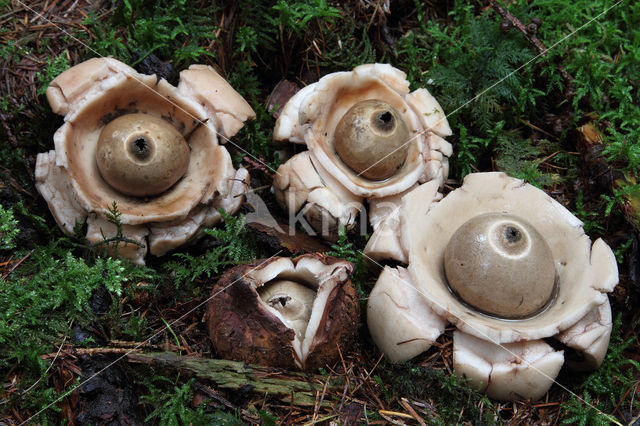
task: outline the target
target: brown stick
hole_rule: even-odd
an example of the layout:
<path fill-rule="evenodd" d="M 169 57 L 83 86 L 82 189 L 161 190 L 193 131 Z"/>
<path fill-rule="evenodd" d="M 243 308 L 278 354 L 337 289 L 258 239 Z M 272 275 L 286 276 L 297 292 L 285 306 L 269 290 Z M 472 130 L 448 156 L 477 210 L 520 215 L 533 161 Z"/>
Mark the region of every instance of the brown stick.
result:
<path fill-rule="evenodd" d="M 543 43 L 537 38 L 534 32 L 526 30 L 527 29 L 518 18 L 513 15 L 508 11 L 499 3 L 495 0 L 491 0 L 491 4 L 492 8 L 498 12 L 502 18 L 508 21 L 515 27 L 528 39 L 530 43 L 534 45 L 540 54 L 544 55 L 547 53 L 547 49 Z"/>
<path fill-rule="evenodd" d="M 19 260 L 14 264 L 12 266 L 9 271 L 4 274 L 0 279 L 0 281 L 5 281 L 12 272 L 33 253 L 34 250 L 31 250 L 29 253 Z"/>
<path fill-rule="evenodd" d="M 243 161 L 247 163 L 250 167 L 256 169 L 260 171 L 265 175 L 272 178 L 273 180 L 273 175 L 271 172 L 264 164 L 254 160 L 247 156 L 243 156 Z"/>
<path fill-rule="evenodd" d="M 408 411 L 421 426 L 426 426 L 426 424 L 424 421 L 410 404 L 406 398 L 401 398 L 400 402 L 403 407 Z"/>

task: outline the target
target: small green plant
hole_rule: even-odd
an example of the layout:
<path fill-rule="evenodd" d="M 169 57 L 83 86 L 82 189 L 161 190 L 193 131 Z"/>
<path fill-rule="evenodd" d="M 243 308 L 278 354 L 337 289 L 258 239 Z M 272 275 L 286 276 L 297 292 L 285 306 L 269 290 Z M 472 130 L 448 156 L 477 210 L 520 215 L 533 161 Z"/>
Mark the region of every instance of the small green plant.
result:
<path fill-rule="evenodd" d="M 486 138 L 469 135 L 466 127 L 460 125 L 458 128 L 459 133 L 458 141 L 456 144 L 456 149 L 455 158 L 451 160 L 457 168 L 459 175 L 463 177 L 474 171 L 475 166 L 478 162 L 480 154 L 489 147 L 491 140 Z"/>
<path fill-rule="evenodd" d="M 338 241 L 331 246 L 331 251 L 327 252 L 328 255 L 333 256 L 347 260 L 355 264 L 362 262 L 362 254 L 358 251 L 353 242 L 350 241 L 344 226 L 340 226 L 338 233 Z"/>
<path fill-rule="evenodd" d="M 251 55 L 257 53 L 258 49 L 258 33 L 253 27 L 245 25 L 239 28 L 236 37 L 236 42 L 239 46 L 238 53 L 246 53 L 248 61 L 251 61 Z"/>
<path fill-rule="evenodd" d="M 361 64 L 378 62 L 382 63 L 391 62 L 387 51 L 378 51 L 369 34 L 370 27 L 358 21 L 350 14 L 346 13 L 340 20 L 332 24 L 325 22 L 317 27 L 322 31 L 321 38 L 324 42 L 324 49 L 309 56 L 308 60 L 311 65 L 319 67 L 325 67 L 337 71 L 350 70 Z"/>
<path fill-rule="evenodd" d="M 121 332 L 123 336 L 133 340 L 134 341 L 139 341 L 143 339 L 147 336 L 148 328 L 148 322 L 147 317 L 139 313 L 133 313 L 126 322 L 123 326 Z"/>
<path fill-rule="evenodd" d="M 140 54 L 139 62 L 152 53 L 165 60 L 171 60 L 175 65 L 181 67 L 192 62 L 203 62 L 205 58 L 215 56 L 207 47 L 215 36 L 216 27 L 212 18 L 219 7 L 210 4 L 205 6 L 197 2 L 190 1 L 142 0 L 124 0 L 116 6 L 111 23 L 107 23 L 97 15 L 91 14 L 82 23 L 93 32 L 94 37 L 88 38 L 86 32 L 78 32 L 74 35 L 87 44 L 93 55 L 112 55 L 128 63 L 133 63 L 134 53 Z"/>
<path fill-rule="evenodd" d="M 103 285 L 116 300 L 121 298 L 126 282 L 151 278 L 147 269 L 135 267 L 128 262 L 109 258 L 99 258 L 90 263 L 74 255 L 72 251 L 55 242 L 47 246 L 36 247 L 29 257 L 0 286 L 0 370 L 7 371 L 17 368 L 20 372 L 20 388 L 28 393 L 18 392 L 10 398 L 20 398 L 18 405 L 26 412 L 33 412 L 45 407 L 57 397 L 56 389 L 48 386 L 52 372 L 50 359 L 41 358 L 41 355 L 55 351 L 60 344 L 72 342 L 71 331 L 74 326 L 86 327 L 98 319 L 89 306 L 91 295 Z M 51 410 L 47 410 L 37 420 L 42 423 L 54 420 L 56 407 Z"/>
<path fill-rule="evenodd" d="M 14 40 L 9 40 L 6 45 L 0 47 L 0 59 L 8 60 L 9 59 L 17 53 L 19 49 L 22 49 L 16 43 Z"/>
<path fill-rule="evenodd" d="M 614 254 L 618 263 L 618 264 L 622 264 L 627 251 L 631 247 L 633 243 L 633 239 L 629 239 L 629 240 L 622 244 L 618 249 L 614 250 Z"/>
<path fill-rule="evenodd" d="M 243 157 L 248 155 L 252 158 L 264 161 L 266 165 L 272 172 L 276 171 L 280 164 L 280 160 L 277 153 L 278 148 L 272 138 L 271 131 L 275 123 L 273 119 L 264 106 L 257 101 L 257 93 L 251 93 L 249 87 L 245 84 L 244 90 L 250 92 L 245 92 L 250 98 L 255 99 L 252 106 L 256 114 L 256 119 L 247 123 L 234 139 L 243 149 L 242 151 L 238 150 L 238 154 L 233 160 L 239 164 Z M 232 80 L 239 81 L 239 75 L 234 73 Z"/>
<path fill-rule="evenodd" d="M 631 198 L 638 197 L 640 194 L 640 183 L 630 182 L 626 180 L 621 183 L 619 187 L 614 188 L 612 196 L 605 194 L 601 194 L 601 198 L 607 202 L 604 211 L 604 215 L 608 216 L 613 212 L 615 207 L 623 207 L 628 203 Z"/>
<path fill-rule="evenodd" d="M 584 201 L 584 194 L 581 190 L 576 194 L 575 209 L 575 214 L 583 223 L 585 233 L 589 234 L 593 232 L 597 233 L 601 233 L 604 231 L 604 227 L 600 224 L 599 219 L 601 219 L 601 215 L 597 212 L 587 210 Z"/>
<path fill-rule="evenodd" d="M 279 423 L 278 418 L 269 412 L 265 410 L 258 410 L 257 414 L 261 419 L 263 421 L 263 425 L 268 426 L 275 426 Z"/>
<path fill-rule="evenodd" d="M 110 253 L 116 258 L 118 254 L 118 248 L 121 243 L 137 245 L 142 247 L 143 245 L 139 242 L 129 238 L 125 238 L 123 234 L 122 223 L 120 218 L 122 214 L 119 210 L 116 201 L 114 200 L 111 206 L 105 213 L 105 215 L 107 222 L 112 224 L 116 227 L 116 231 L 115 235 L 111 237 L 107 237 L 102 229 L 100 229 L 103 240 L 93 244 L 91 248 L 103 248 L 103 255 L 106 256 Z M 74 232 L 76 230 L 74 226 Z"/>
<path fill-rule="evenodd" d="M 180 262 L 170 261 L 164 267 L 172 273 L 176 287 L 186 283 L 190 283 L 202 276 L 209 277 L 220 272 L 225 267 L 247 262 L 257 257 L 257 244 L 252 234 L 248 232 L 244 225 L 244 214 L 237 217 L 232 216 L 221 209 L 219 211 L 224 221 L 224 229 L 209 229 L 204 232 L 216 239 L 218 245 L 211 249 L 201 256 L 195 256 L 185 253 L 178 253 L 173 256 L 182 260 Z"/>
<path fill-rule="evenodd" d="M 16 105 L 11 102 L 11 95 L 5 95 L 0 97 L 0 111 L 4 112 L 8 112 L 13 114 L 17 114 L 25 109 L 25 105 Z"/>
<path fill-rule="evenodd" d="M 244 423 L 235 415 L 221 411 L 209 413 L 205 412 L 205 403 L 195 409 L 191 408 L 193 393 L 192 386 L 195 380 L 191 379 L 182 385 L 175 385 L 173 381 L 163 376 L 156 376 L 145 383 L 146 387 L 149 391 L 149 395 L 141 396 L 141 403 L 153 408 L 152 412 L 145 417 L 145 422 L 154 421 L 161 425 L 173 426 L 184 425 L 190 425 L 194 426 L 215 424 L 220 425 L 243 425 Z"/>
<path fill-rule="evenodd" d="M 94 265 L 89 265 L 68 251 L 59 251 L 56 244 L 36 249 L 31 256 L 29 265 L 25 266 L 24 271 L 32 270 L 32 274 L 13 278 L 0 287 L 0 305 L 4 307 L 0 312 L 0 345 L 8 351 L 0 353 L 0 367 L 7 366 L 9 362 L 35 361 L 39 352 L 45 346 L 50 344 L 62 334 L 66 333 L 70 324 L 75 321 L 87 322 L 87 303 L 93 291 L 103 285 L 111 292 L 117 295 L 122 294 L 122 284 L 127 281 L 125 274 L 126 268 L 119 259 L 97 259 Z M 32 367 L 40 363 L 35 362 Z"/>
<path fill-rule="evenodd" d="M 377 383 L 381 390 L 387 403 L 390 403 L 391 399 L 391 395 L 380 376 L 376 375 L 372 377 L 376 383 Z"/>
<path fill-rule="evenodd" d="M 565 416 L 562 420 L 561 424 L 566 425 L 578 425 L 583 426 L 587 425 L 600 426 L 615 424 L 621 424 L 613 416 L 603 413 L 592 405 L 594 401 L 588 391 L 584 391 L 581 401 L 575 395 L 571 395 L 569 400 L 563 405 L 565 410 Z"/>
<path fill-rule="evenodd" d="M 51 230 L 45 219 L 31 211 L 27 208 L 22 200 L 13 205 L 14 211 L 20 216 L 22 221 L 25 221 L 29 223 L 42 234 L 46 235 L 51 233 Z"/>
<path fill-rule="evenodd" d="M 354 243 L 350 241 L 344 226 L 339 227 L 338 241 L 330 247 L 332 249 L 325 254 L 347 260 L 353 264 L 354 270 L 351 279 L 354 284 L 362 302 L 366 301 L 367 295 L 363 287 L 365 279 L 365 268 L 363 252 L 356 247 Z"/>
<path fill-rule="evenodd" d="M 449 118 L 452 124 L 463 123 L 477 136 L 483 136 L 503 117 L 511 115 L 512 109 L 503 105 L 512 105 L 519 101 L 522 91 L 528 92 L 530 96 L 524 100 L 525 104 L 535 103 L 535 96 L 541 94 L 524 88 L 531 85 L 531 71 L 526 69 L 514 74 L 517 67 L 527 62 L 533 55 L 530 48 L 522 37 L 515 33 L 503 34 L 493 17 L 486 13 L 476 17 L 473 11 L 473 6 L 462 2 L 456 2 L 454 18 L 455 25 L 441 26 L 431 22 L 425 27 L 430 37 L 423 42 L 430 43 L 431 53 L 426 59 L 431 62 L 428 73 L 419 76 L 422 88 L 428 83 L 435 88 L 436 96 L 447 113 L 458 112 Z M 522 110 L 525 105 L 521 105 L 517 108 Z"/>
<path fill-rule="evenodd" d="M 180 66 L 186 63 L 200 61 L 209 56 L 215 56 L 206 47 L 214 36 L 216 28 L 209 16 L 214 16 L 217 9 L 215 5 L 204 6 L 196 2 L 183 0 L 175 1 L 168 1 L 158 0 L 151 8 L 148 0 L 124 0 L 119 6 L 114 15 L 114 23 L 127 26 L 129 42 L 131 52 L 136 49 L 146 54 L 153 53 L 162 58 L 172 59 L 176 65 Z"/>
<path fill-rule="evenodd" d="M 14 217 L 12 208 L 6 209 L 0 204 L 0 250 L 10 250 L 16 247 L 15 239 L 19 232 L 18 221 Z"/>
<path fill-rule="evenodd" d="M 122 238 L 123 234 L 122 229 L 122 224 L 120 219 L 122 214 L 118 209 L 116 200 L 114 200 L 109 210 L 105 212 L 105 216 L 108 222 L 114 224 L 116 227 L 116 238 Z"/>
<path fill-rule="evenodd" d="M 451 127 L 457 129 L 458 139 L 453 138 L 455 153 L 453 160 L 454 172 L 462 177 L 480 166 L 479 162 L 492 151 L 500 152 L 501 148 L 494 143 L 504 133 L 508 134 L 514 123 L 515 116 L 536 103 L 536 97 L 544 94 L 532 88 L 531 69 L 524 69 L 516 73 L 516 68 L 529 60 L 533 55 L 525 40 L 516 33 L 503 34 L 492 16 L 487 13 L 477 16 L 473 13 L 473 6 L 457 1 L 452 16 L 456 25 L 441 26 L 435 23 L 424 24 L 425 35 L 411 37 L 403 44 L 401 60 L 408 63 L 406 67 L 412 72 L 414 86 L 427 87 L 432 91 L 447 113 Z M 421 56 L 421 50 L 430 51 L 429 55 Z M 411 41 L 416 42 L 415 46 L 405 46 Z M 503 155 L 503 162 L 507 161 L 507 155 Z M 429 72 L 419 72 L 422 68 Z"/>
<path fill-rule="evenodd" d="M 307 2 L 287 2 L 283 0 L 279 0 L 273 7 L 274 11 L 278 12 L 278 16 L 272 19 L 272 23 L 282 31 L 287 30 L 292 32 L 299 36 L 306 30 L 310 21 L 319 19 L 331 22 L 331 18 L 337 18 L 341 16 L 339 10 L 333 7 L 329 6 L 326 0 L 314 0 Z"/>
<path fill-rule="evenodd" d="M 489 134 L 494 137 L 494 145 L 498 154 L 496 160 L 496 164 L 499 170 L 503 171 L 511 176 L 522 179 L 538 188 L 542 188 L 558 181 L 560 178 L 550 173 L 542 171 L 540 167 L 541 163 L 547 154 L 560 148 L 545 139 L 539 140 L 535 143 L 530 139 L 523 139 L 515 132 L 502 132 L 502 123 L 498 123 L 497 127 L 501 130 L 495 133 L 490 130 Z M 554 157 L 560 161 L 559 154 Z"/>
<path fill-rule="evenodd" d="M 363 50 L 350 49 L 352 42 L 361 45 L 360 41 L 368 38 L 366 32 L 358 33 L 358 37 L 348 37 L 348 33 L 353 30 L 353 20 L 345 21 L 349 19 L 339 9 L 332 6 L 325 0 L 302 1 L 298 0 L 288 1 L 281 0 L 273 1 L 243 0 L 235 16 L 240 25 L 235 37 L 232 52 L 235 62 L 229 74 L 237 73 L 258 75 L 269 80 L 276 74 L 273 61 L 274 56 L 281 56 L 282 64 L 276 66 L 285 74 L 296 73 L 302 67 L 344 64 L 352 60 L 356 62 Z M 294 51 L 304 50 L 308 47 L 304 55 L 291 55 Z M 370 63 L 376 55 L 370 55 Z M 241 90 L 243 86 L 233 86 Z M 322 47 L 318 47 L 318 43 L 322 43 Z"/>
<path fill-rule="evenodd" d="M 124 31 L 105 25 L 100 18 L 95 12 L 90 12 L 82 23 L 86 28 L 90 28 L 94 36 L 90 38 L 85 30 L 74 33 L 74 37 L 81 40 L 86 44 L 91 56 L 95 55 L 102 56 L 110 56 L 129 62 L 131 58 L 130 45 L 125 43 L 124 36 Z"/>
<path fill-rule="evenodd" d="M 37 95 L 44 95 L 51 81 L 57 76 L 70 67 L 70 65 L 66 54 L 62 53 L 55 58 L 53 60 L 45 69 L 43 74 L 39 72 L 36 74 L 39 83 L 39 87 L 37 91 Z"/>
<path fill-rule="evenodd" d="M 640 403 L 632 396 L 633 392 L 628 391 L 637 385 L 637 376 L 640 372 L 640 363 L 622 354 L 629 346 L 635 338 L 624 340 L 620 335 L 620 327 L 622 323 L 622 317 L 620 313 L 614 322 L 608 351 L 604 361 L 600 368 L 586 378 L 580 387 L 582 391 L 582 401 L 573 396 L 566 402 L 562 406 L 566 414 L 563 420 L 563 424 L 604 424 L 617 423 L 614 417 L 609 414 L 617 407 L 623 407 L 627 404 L 631 405 L 630 410 L 637 411 L 640 407 Z"/>

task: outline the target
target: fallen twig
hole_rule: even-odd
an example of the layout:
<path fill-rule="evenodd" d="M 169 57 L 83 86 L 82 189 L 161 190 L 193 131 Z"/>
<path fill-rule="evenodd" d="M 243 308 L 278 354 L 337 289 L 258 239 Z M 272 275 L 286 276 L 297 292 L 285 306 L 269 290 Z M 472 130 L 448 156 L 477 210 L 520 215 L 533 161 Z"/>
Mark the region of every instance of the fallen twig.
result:
<path fill-rule="evenodd" d="M 9 275 L 23 262 L 28 258 L 30 257 L 34 250 L 31 250 L 31 251 L 24 256 L 24 257 L 19 260 L 1 277 L 0 281 L 2 281 L 6 280 Z"/>
<path fill-rule="evenodd" d="M 426 424 L 422 418 L 419 415 L 413 408 L 405 398 L 401 398 L 400 403 L 413 417 L 421 426 L 426 426 Z"/>

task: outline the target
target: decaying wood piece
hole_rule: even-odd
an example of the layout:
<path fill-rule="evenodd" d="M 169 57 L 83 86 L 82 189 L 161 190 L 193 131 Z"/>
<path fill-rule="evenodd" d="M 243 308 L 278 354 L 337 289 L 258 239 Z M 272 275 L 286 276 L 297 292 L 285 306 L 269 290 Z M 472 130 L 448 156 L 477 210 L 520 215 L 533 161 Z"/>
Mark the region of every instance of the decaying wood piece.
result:
<path fill-rule="evenodd" d="M 257 239 L 275 249 L 283 249 L 292 254 L 318 252 L 325 252 L 330 250 L 330 246 L 323 241 L 319 239 L 300 232 L 292 232 L 289 226 L 283 223 L 278 223 L 280 230 L 276 228 L 267 226 L 258 222 L 247 224 L 247 227 L 255 234 Z"/>
<path fill-rule="evenodd" d="M 128 355 L 128 360 L 132 362 L 177 369 L 190 375 L 194 375 L 200 378 L 211 380 L 219 389 L 233 390 L 246 389 L 249 385 L 252 391 L 263 396 L 272 398 L 302 406 L 313 406 L 316 402 L 316 392 L 323 390 L 326 380 L 321 376 L 290 372 L 274 368 L 251 365 L 240 362 L 216 359 L 205 359 L 181 356 L 171 352 L 162 352 L 158 353 L 132 353 Z M 343 385 L 341 379 L 337 378 L 327 385 L 327 390 L 339 392 Z"/>

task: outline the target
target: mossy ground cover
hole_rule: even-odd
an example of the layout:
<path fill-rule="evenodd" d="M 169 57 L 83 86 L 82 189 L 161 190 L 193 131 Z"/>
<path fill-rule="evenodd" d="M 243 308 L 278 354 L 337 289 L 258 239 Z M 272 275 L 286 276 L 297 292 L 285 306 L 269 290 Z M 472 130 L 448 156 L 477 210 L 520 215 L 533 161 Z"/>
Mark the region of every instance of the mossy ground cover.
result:
<path fill-rule="evenodd" d="M 38 424 L 95 423 L 100 419 L 164 424 L 259 423 L 333 421 L 344 423 L 426 422 L 431 423 L 630 423 L 638 420 L 639 353 L 640 249 L 638 231 L 640 224 L 640 158 L 638 88 L 640 77 L 640 3 L 625 1 L 503 1 L 502 8 L 526 27 L 523 33 L 490 2 L 353 1 L 339 4 L 322 0 L 210 2 L 198 0 L 42 1 L 0 0 L 0 341 L 0 423 L 19 424 L 29 419 Z M 162 258 L 150 258 L 145 269 L 104 257 L 100 246 L 87 246 L 81 237 L 62 235 L 34 186 L 35 155 L 53 148 L 52 136 L 63 120 L 51 112 L 43 95 L 47 84 L 63 70 L 88 58 L 110 54 L 144 72 L 157 72 L 174 82 L 178 71 L 196 62 L 214 65 L 251 104 L 258 116 L 233 139 L 241 149 L 228 145 L 235 162 L 250 169 L 253 187 L 269 188 L 270 171 L 246 155 L 246 151 L 272 168 L 280 163 L 270 136 L 274 121 L 266 106 L 271 91 L 284 78 L 302 87 L 330 72 L 348 70 L 361 63 L 388 62 L 406 72 L 413 88 L 426 87 L 441 103 L 454 130 L 452 168 L 446 190 L 457 187 L 466 173 L 500 169 L 540 187 L 582 219 L 591 238 L 602 237 L 614 250 L 619 261 L 620 283 L 610 298 L 617 323 L 603 368 L 592 374 L 576 374 L 564 370 L 544 400 L 503 404 L 489 401 L 451 375 L 451 329 L 427 352 L 407 364 L 391 365 L 382 360 L 361 323 L 358 345 L 313 378 L 333 385 L 318 389 L 316 406 L 298 405 L 255 394 L 249 387 L 233 392 L 217 389 L 214 383 L 202 377 L 188 377 L 176 370 L 129 363 L 124 355 L 131 351 L 169 351 L 199 358 L 216 358 L 201 318 L 212 281 L 229 266 L 276 253 L 231 217 L 223 228 L 211 231 L 201 243 Z M 344 235 L 331 251 L 359 264 L 355 280 L 364 303 L 375 279 L 362 265 L 360 252 L 367 239 Z M 74 385 L 99 372 L 90 383 L 67 395 Z M 257 192 L 278 213 L 267 188 Z M 115 411 L 109 398 L 121 401 Z"/>

